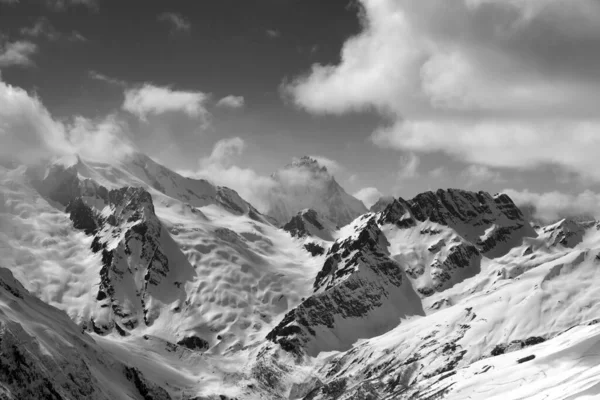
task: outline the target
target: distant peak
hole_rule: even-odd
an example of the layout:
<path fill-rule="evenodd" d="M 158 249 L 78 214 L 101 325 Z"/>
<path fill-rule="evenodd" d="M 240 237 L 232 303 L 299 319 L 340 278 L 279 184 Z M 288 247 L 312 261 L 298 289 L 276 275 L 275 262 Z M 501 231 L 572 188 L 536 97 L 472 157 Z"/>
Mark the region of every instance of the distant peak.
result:
<path fill-rule="evenodd" d="M 302 168 L 309 169 L 313 171 L 323 172 L 328 173 L 327 168 L 319 163 L 316 159 L 309 156 L 303 156 L 299 158 L 295 158 L 291 164 L 289 164 L 285 167 L 286 169 L 297 168 Z"/>

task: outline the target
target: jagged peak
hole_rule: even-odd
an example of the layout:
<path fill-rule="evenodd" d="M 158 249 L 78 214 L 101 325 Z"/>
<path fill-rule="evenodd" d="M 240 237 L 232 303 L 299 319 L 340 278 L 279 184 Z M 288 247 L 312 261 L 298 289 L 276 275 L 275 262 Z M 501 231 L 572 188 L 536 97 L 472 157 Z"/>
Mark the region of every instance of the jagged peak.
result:
<path fill-rule="evenodd" d="M 328 172 L 326 166 L 320 164 L 318 160 L 312 157 L 308 156 L 303 156 L 299 158 L 296 158 L 289 164 L 285 167 L 286 169 L 293 168 L 308 168 L 312 170 L 316 170 L 320 172 Z"/>
<path fill-rule="evenodd" d="M 512 220 L 524 220 L 523 214 L 507 194 L 500 194 L 492 195 L 487 192 L 481 191 L 476 192 L 459 189 L 438 189 L 436 192 L 428 191 L 417 195 L 409 200 L 405 200 L 401 197 L 393 201 L 381 211 L 382 216 L 397 215 L 409 210 L 412 215 L 418 220 L 430 219 L 434 222 L 445 224 L 447 218 L 458 220 L 467 223 L 485 215 L 501 214 Z"/>

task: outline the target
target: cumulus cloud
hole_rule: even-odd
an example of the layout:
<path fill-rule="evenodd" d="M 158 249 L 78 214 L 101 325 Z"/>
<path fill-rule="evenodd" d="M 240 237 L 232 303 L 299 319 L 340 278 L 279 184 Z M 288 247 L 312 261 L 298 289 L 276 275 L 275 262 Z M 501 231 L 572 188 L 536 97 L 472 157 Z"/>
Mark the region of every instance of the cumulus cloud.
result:
<path fill-rule="evenodd" d="M 133 150 L 133 146 L 125 139 L 124 126 L 113 115 L 97 120 L 92 120 L 81 117 L 76 117 L 70 122 L 64 122 L 54 119 L 38 97 L 31 95 L 24 90 L 0 81 L 0 157 L 27 163 L 33 162 L 45 157 L 78 154 L 85 158 L 100 160 L 113 160 Z"/>
<path fill-rule="evenodd" d="M 552 222 L 565 217 L 589 216 L 597 218 L 600 217 L 600 194 L 588 190 L 578 194 L 568 194 L 556 191 L 541 193 L 530 192 L 529 190 L 521 191 L 506 188 L 503 192 L 510 196 L 517 205 L 523 207 L 532 206 L 534 209 L 534 217 L 545 222 Z"/>
<path fill-rule="evenodd" d="M 2 43 L 1 38 L 0 39 L 0 68 L 15 66 L 25 66 L 25 67 L 34 65 L 31 56 L 37 52 L 37 46 L 32 42 L 24 40 Z"/>
<path fill-rule="evenodd" d="M 192 26 L 190 22 L 185 18 L 181 14 L 173 12 L 165 12 L 160 14 L 159 14 L 157 18 L 159 22 L 164 22 L 168 23 L 171 27 L 171 32 L 174 33 L 180 32 L 187 33 L 191 31 Z"/>
<path fill-rule="evenodd" d="M 371 187 L 367 187 L 361 189 L 352 195 L 362 201 L 365 206 L 369 208 L 377 202 L 383 195 L 377 188 Z"/>
<path fill-rule="evenodd" d="M 362 31 L 345 42 L 341 51 L 340 63 L 333 65 L 316 64 L 304 75 L 284 84 L 284 91 L 300 107 L 312 113 L 340 114 L 354 111 L 375 110 L 390 121 L 372 134 L 373 143 L 382 146 L 391 146 L 403 151 L 427 153 L 442 152 L 468 163 L 496 167 L 532 168 L 545 164 L 555 164 L 600 180 L 600 169 L 591 150 L 600 138 L 600 113 L 595 105 L 600 103 L 600 3 L 594 0 L 567 2 L 555 0 L 433 0 L 425 2 L 418 0 L 360 0 Z"/>
<path fill-rule="evenodd" d="M 125 90 L 125 99 L 122 108 L 144 120 L 150 115 L 158 115 L 170 112 L 182 112 L 190 117 L 207 119 L 208 115 L 205 105 L 209 97 L 207 94 L 197 91 L 185 91 L 175 90 L 170 87 L 162 87 L 146 83 L 139 87 Z"/>
<path fill-rule="evenodd" d="M 224 97 L 217 102 L 217 107 L 234 109 L 238 109 L 243 108 L 245 104 L 245 100 L 243 96 L 239 96 L 229 95 L 225 97 Z"/>

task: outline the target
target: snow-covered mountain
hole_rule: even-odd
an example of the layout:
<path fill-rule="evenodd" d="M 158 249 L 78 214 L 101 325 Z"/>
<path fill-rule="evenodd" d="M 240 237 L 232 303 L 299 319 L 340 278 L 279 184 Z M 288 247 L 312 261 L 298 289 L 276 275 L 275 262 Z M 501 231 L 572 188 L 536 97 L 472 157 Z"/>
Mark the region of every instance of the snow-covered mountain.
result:
<path fill-rule="evenodd" d="M 266 212 L 282 225 L 286 223 L 301 210 L 311 209 L 317 212 L 321 217 L 329 220 L 340 226 L 346 225 L 359 216 L 368 211 L 362 202 L 345 192 L 325 166 L 320 165 L 318 161 L 308 156 L 304 156 L 274 173 L 271 177 L 278 183 L 269 194 L 270 209 Z"/>
<path fill-rule="evenodd" d="M 448 189 L 420 194 L 410 200 L 384 198 L 368 212 L 359 201 L 346 194 L 323 167 L 305 157 L 275 175 L 290 188 L 275 194 L 280 206 L 271 214 L 277 221 L 263 215 L 231 189 L 216 186 L 205 180 L 186 179 L 142 154 L 134 154 L 112 165 L 67 157 L 33 166 L 3 165 L 0 174 L 0 397 L 11 399 L 43 398 L 189 399 L 515 399 L 522 398 L 567 399 L 599 396 L 600 308 L 600 225 L 597 221 L 563 220 L 547 226 L 534 226 L 506 195 Z"/>

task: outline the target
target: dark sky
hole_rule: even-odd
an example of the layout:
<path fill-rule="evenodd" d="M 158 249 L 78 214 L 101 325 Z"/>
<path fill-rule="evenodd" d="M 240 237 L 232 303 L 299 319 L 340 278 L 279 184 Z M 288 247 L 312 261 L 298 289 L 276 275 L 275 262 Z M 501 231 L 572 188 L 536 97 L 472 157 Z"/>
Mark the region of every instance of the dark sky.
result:
<path fill-rule="evenodd" d="M 346 0 L 246 0 L 192 1 L 188 0 L 162 1 L 102 1 L 95 10 L 84 6 L 73 6 L 54 12 L 39 1 L 22 2 L 15 6 L 0 5 L 0 25 L 5 35 L 17 38 L 22 27 L 34 24 L 39 15 L 45 15 L 59 32 L 79 32 L 88 40 L 82 45 L 58 42 L 41 46 L 35 60 L 37 68 L 29 70 L 12 69 L 3 73 L 6 79 L 26 88 L 35 87 L 51 109 L 61 112 L 91 112 L 87 107 L 100 111 L 110 103 L 110 99 L 90 97 L 86 83 L 88 70 L 98 71 L 108 76 L 131 82 L 149 82 L 212 93 L 216 96 L 242 92 L 248 103 L 258 108 L 282 106 L 278 88 L 282 80 L 305 71 L 315 62 L 328 63 L 337 62 L 341 46 L 346 38 L 359 30 L 356 8 Z M 169 24 L 157 21 L 157 16 L 165 12 L 177 12 L 189 21 L 191 28 L 189 33 L 171 31 Z M 277 32 L 279 37 L 269 37 L 268 30 Z"/>

